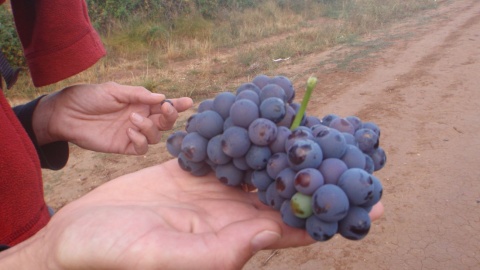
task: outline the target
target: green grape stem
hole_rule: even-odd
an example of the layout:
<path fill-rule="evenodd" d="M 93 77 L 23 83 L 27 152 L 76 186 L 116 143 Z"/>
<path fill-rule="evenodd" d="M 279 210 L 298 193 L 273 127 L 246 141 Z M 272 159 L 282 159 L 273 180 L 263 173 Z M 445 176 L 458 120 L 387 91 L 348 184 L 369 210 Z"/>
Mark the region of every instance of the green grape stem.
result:
<path fill-rule="evenodd" d="M 302 102 L 298 112 L 290 128 L 292 131 L 297 128 L 300 124 L 311 96 L 311 94 L 317 83 L 317 78 L 315 77 L 310 77 L 307 81 L 307 85 L 305 94 L 302 100 Z"/>

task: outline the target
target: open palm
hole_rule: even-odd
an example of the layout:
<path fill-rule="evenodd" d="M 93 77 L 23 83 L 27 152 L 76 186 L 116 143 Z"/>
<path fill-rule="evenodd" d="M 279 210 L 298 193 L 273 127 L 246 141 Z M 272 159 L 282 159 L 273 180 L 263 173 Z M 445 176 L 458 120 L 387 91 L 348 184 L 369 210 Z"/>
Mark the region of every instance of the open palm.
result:
<path fill-rule="evenodd" d="M 266 248 L 281 248 L 305 245 L 315 242 L 303 230 L 291 228 L 283 224 L 278 212 L 273 210 L 259 202 L 255 193 L 250 193 L 221 184 L 213 175 L 202 177 L 194 177 L 180 169 L 175 159 L 163 164 L 148 168 L 113 180 L 99 187 L 82 198 L 62 208 L 40 234 L 51 241 L 47 249 L 55 262 L 62 268 L 152 269 L 240 269 L 256 251 Z"/>

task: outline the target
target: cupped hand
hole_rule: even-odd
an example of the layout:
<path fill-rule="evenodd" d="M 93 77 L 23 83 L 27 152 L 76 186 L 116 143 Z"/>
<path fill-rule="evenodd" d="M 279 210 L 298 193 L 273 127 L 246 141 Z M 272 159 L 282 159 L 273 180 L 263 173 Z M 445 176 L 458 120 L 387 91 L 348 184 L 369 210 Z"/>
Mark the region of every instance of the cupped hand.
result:
<path fill-rule="evenodd" d="M 128 86 L 111 82 L 100 84 L 85 84 L 68 87 L 54 94 L 44 97 L 39 103 L 35 112 L 33 120 L 35 133 L 40 144 L 61 140 L 72 142 L 83 148 L 100 152 L 128 154 L 143 154 L 147 152 L 148 145 L 158 143 L 161 138 L 161 131 L 170 130 L 178 117 L 178 113 L 186 110 L 192 106 L 193 101 L 189 98 L 170 99 L 170 103 L 164 101 L 166 97 L 162 94 L 155 94 L 140 86 Z"/>
<path fill-rule="evenodd" d="M 305 231 L 286 226 L 282 221 L 279 212 L 264 205 L 258 200 L 256 193 L 249 192 L 223 185 L 211 174 L 204 177 L 195 177 L 181 170 L 175 158 L 163 164 L 141 170 L 121 177 L 104 184 L 83 197 L 67 205 L 54 215 L 50 223 L 28 242 L 41 247 L 36 255 L 38 261 L 49 262 L 48 268 L 74 269 L 79 268 L 100 269 L 240 269 L 258 250 L 270 248 L 282 248 L 308 245 L 314 242 Z M 373 210 L 377 219 L 383 209 L 378 204 Z"/>

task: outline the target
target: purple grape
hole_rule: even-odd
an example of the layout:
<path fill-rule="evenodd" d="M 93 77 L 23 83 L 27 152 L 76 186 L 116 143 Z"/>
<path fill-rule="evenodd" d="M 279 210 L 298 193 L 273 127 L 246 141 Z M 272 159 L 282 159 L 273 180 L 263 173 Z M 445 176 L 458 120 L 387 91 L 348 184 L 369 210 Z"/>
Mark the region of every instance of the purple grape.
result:
<path fill-rule="evenodd" d="M 266 197 L 266 191 L 264 191 L 258 190 L 257 193 L 258 199 L 265 205 L 269 205 Z"/>
<path fill-rule="evenodd" d="M 207 163 L 213 171 L 214 171 L 216 167 L 218 164 L 215 164 L 214 162 L 207 158 L 206 160 L 205 158 L 205 163 Z"/>
<path fill-rule="evenodd" d="M 255 92 L 257 95 L 258 96 L 261 88 L 259 88 L 256 84 L 252 83 L 243 83 L 243 84 L 239 86 L 236 90 L 236 95 L 238 96 L 243 92 L 247 90 Z"/>
<path fill-rule="evenodd" d="M 356 116 L 349 116 L 345 117 L 346 120 L 350 122 L 353 126 L 355 130 L 355 131 L 361 128 L 363 123 L 362 122 L 360 118 Z"/>
<path fill-rule="evenodd" d="M 242 99 L 235 101 L 232 105 L 230 109 L 230 118 L 232 121 L 233 125 L 239 126 L 247 129 L 252 122 L 258 118 L 260 114 L 258 106 L 253 102 L 247 99 Z"/>
<path fill-rule="evenodd" d="M 232 160 L 232 158 L 224 153 L 221 146 L 222 142 L 222 136 L 223 135 L 219 134 L 209 140 L 207 146 L 207 155 L 209 159 L 210 160 L 215 164 L 220 165 L 228 163 Z"/>
<path fill-rule="evenodd" d="M 253 144 L 260 146 L 266 146 L 273 142 L 276 138 L 277 132 L 277 126 L 271 121 L 267 119 L 261 118 L 257 118 L 249 125 L 248 130 L 248 134 L 250 139 Z"/>
<path fill-rule="evenodd" d="M 278 85 L 283 89 L 286 95 L 286 100 L 289 104 L 290 103 L 294 100 L 295 96 L 295 91 L 292 83 L 287 77 L 283 76 L 276 76 L 272 78 L 271 78 L 269 82 L 270 83 Z"/>
<path fill-rule="evenodd" d="M 351 168 L 344 172 L 340 177 L 338 181 L 338 186 L 344 191 L 348 198 L 351 204 L 356 205 L 360 205 L 364 204 L 368 201 L 372 200 L 374 188 L 372 176 L 368 173 L 362 169 L 356 168 Z"/>
<path fill-rule="evenodd" d="M 272 178 L 276 178 L 279 172 L 288 167 L 288 161 L 286 153 L 282 152 L 280 152 L 272 155 L 268 161 L 266 168 L 267 174 Z"/>
<path fill-rule="evenodd" d="M 276 123 L 280 122 L 285 117 L 286 113 L 286 107 L 284 101 L 283 102 L 280 98 L 274 97 L 270 97 L 263 100 L 260 105 L 260 116 Z"/>
<path fill-rule="evenodd" d="M 367 173 L 372 174 L 373 174 L 375 167 L 373 159 L 369 156 L 370 155 L 365 154 L 365 165 L 364 169 Z"/>
<path fill-rule="evenodd" d="M 289 105 L 288 104 L 285 108 L 285 115 L 283 118 L 283 119 L 276 123 L 278 125 L 276 126 L 281 126 L 289 128 L 292 124 L 296 114 L 295 110 Z"/>
<path fill-rule="evenodd" d="M 364 122 L 361 127 L 361 128 L 365 128 L 373 130 L 377 135 L 379 139 L 380 137 L 380 129 L 377 124 L 376 124 L 372 122 Z"/>
<path fill-rule="evenodd" d="M 360 128 L 355 132 L 354 136 L 356 141 L 357 141 L 359 149 L 365 153 L 367 153 L 372 152 L 377 146 L 378 148 L 378 136 L 375 132 L 374 130 L 366 128 Z"/>
<path fill-rule="evenodd" d="M 195 121 L 196 128 L 195 129 L 200 135 L 207 139 L 209 139 L 223 132 L 223 128 L 224 122 L 222 117 L 216 112 L 211 110 L 208 110 L 197 114 Z"/>
<path fill-rule="evenodd" d="M 275 179 L 275 183 L 277 191 L 281 197 L 286 198 L 284 199 L 289 199 L 297 192 L 294 184 L 296 172 L 290 168 L 285 168 L 284 170 L 280 171 Z"/>
<path fill-rule="evenodd" d="M 270 82 L 270 77 L 266 75 L 262 74 L 259 75 L 257 75 L 252 81 L 252 83 L 256 85 L 259 89 L 261 89 Z"/>
<path fill-rule="evenodd" d="M 327 222 L 323 221 L 316 216 L 312 214 L 306 221 L 305 228 L 307 232 L 314 240 L 322 242 L 327 241 L 333 237 L 337 232 L 338 228 L 338 222 Z"/>
<path fill-rule="evenodd" d="M 247 90 L 249 89 L 242 91 L 236 95 L 236 101 L 243 99 L 246 99 L 251 101 L 257 105 L 258 107 L 260 104 L 260 100 L 257 92 L 253 90 Z"/>
<path fill-rule="evenodd" d="M 250 149 L 249 149 L 245 155 L 245 159 L 250 168 L 256 170 L 260 170 L 265 169 L 268 162 L 271 156 L 271 152 L 269 147 L 267 146 L 263 146 L 251 145 Z"/>
<path fill-rule="evenodd" d="M 181 147 L 181 151 L 185 156 L 189 160 L 195 162 L 201 162 L 207 158 L 207 148 L 208 140 L 200 135 L 200 134 L 196 132 L 192 132 L 187 134 L 183 139 Z"/>
<path fill-rule="evenodd" d="M 248 131 L 242 127 L 233 126 L 224 131 L 222 135 L 222 148 L 223 152 L 229 156 L 234 158 L 241 157 L 245 155 L 249 149 L 251 144 L 250 140 L 248 136 Z"/>
<path fill-rule="evenodd" d="M 294 183 L 296 190 L 306 195 L 312 195 L 318 188 L 324 184 L 324 178 L 320 171 L 316 169 L 312 168 L 306 168 L 301 170 L 296 173 Z"/>
<path fill-rule="evenodd" d="M 285 152 L 285 143 L 288 137 L 291 133 L 290 129 L 286 127 L 282 126 L 278 126 L 277 129 L 277 134 L 275 139 L 271 142 L 269 146 L 273 154 L 274 153 Z"/>
<path fill-rule="evenodd" d="M 365 208 L 373 207 L 372 206 L 379 202 L 383 194 L 383 187 L 380 181 L 376 176 L 372 175 L 371 176 L 373 183 L 374 188 L 373 191 L 373 195 L 370 200 L 369 200 L 360 206 L 362 207 Z"/>
<path fill-rule="evenodd" d="M 267 205 L 271 207 L 276 210 L 280 210 L 282 204 L 286 199 L 281 196 L 280 195 L 277 190 L 276 187 L 276 183 L 274 182 L 270 184 L 266 191 L 266 195 Z"/>
<path fill-rule="evenodd" d="M 219 181 L 226 185 L 231 186 L 238 186 L 241 184 L 244 177 L 244 172 L 240 170 L 233 165 L 233 163 L 229 163 L 225 164 L 216 166 L 215 171 L 216 176 Z"/>
<path fill-rule="evenodd" d="M 183 170 L 188 172 L 195 176 L 202 176 L 207 175 L 210 171 L 211 173 L 211 167 L 204 161 L 196 162 L 190 161 L 192 160 L 187 159 L 183 153 L 180 153 L 177 160 L 179 165 Z"/>
<path fill-rule="evenodd" d="M 374 171 L 377 171 L 381 169 L 385 166 L 386 162 L 386 154 L 382 147 L 379 147 L 367 154 L 372 158 L 374 165 Z"/>
<path fill-rule="evenodd" d="M 322 121 L 321 119 L 323 125 L 328 126 L 329 126 L 332 120 L 338 118 L 339 118 L 339 116 L 335 114 L 327 114 L 329 115 L 325 115 L 322 119 Z"/>
<path fill-rule="evenodd" d="M 325 184 L 316 190 L 312 198 L 312 208 L 314 213 L 317 217 L 323 221 L 328 222 L 336 222 L 342 219 L 347 215 L 349 207 L 349 201 L 347 196 L 343 190 L 339 187 L 335 185 L 329 184 Z"/>
<path fill-rule="evenodd" d="M 298 112 L 301 106 L 301 104 L 297 102 L 293 102 L 289 104 L 296 112 Z"/>
<path fill-rule="evenodd" d="M 280 212 L 283 222 L 291 227 L 303 229 L 305 228 L 306 220 L 307 219 L 297 217 L 294 213 L 294 212 L 291 206 L 291 201 L 289 200 L 284 200 L 282 204 L 280 210 Z"/>
<path fill-rule="evenodd" d="M 200 113 L 204 111 L 211 110 L 213 110 L 213 99 L 207 99 L 205 100 L 204 100 L 198 105 L 197 112 Z"/>
<path fill-rule="evenodd" d="M 244 175 L 242 183 L 245 184 L 249 185 L 250 187 L 254 187 L 252 180 L 252 175 L 254 171 L 252 170 L 240 170 L 244 172 Z"/>
<path fill-rule="evenodd" d="M 250 170 L 250 168 L 247 163 L 244 156 L 241 157 L 233 158 L 232 162 L 238 169 L 243 170 Z"/>
<path fill-rule="evenodd" d="M 289 149 L 293 144 L 296 141 L 302 139 L 309 140 L 313 140 L 314 138 L 310 130 L 306 130 L 306 129 L 299 126 L 290 133 L 285 142 L 285 149 L 284 151 Z"/>
<path fill-rule="evenodd" d="M 194 113 L 196 114 L 192 114 L 187 120 L 187 121 L 185 129 L 187 133 L 190 133 L 198 131 L 195 129 L 197 128 L 196 121 L 198 114 L 199 113 Z"/>
<path fill-rule="evenodd" d="M 321 173 L 323 175 L 325 184 L 332 184 L 337 185 L 339 177 L 349 168 L 347 166 L 342 160 L 334 158 L 328 158 L 323 160 L 318 169 Z"/>
<path fill-rule="evenodd" d="M 288 158 L 289 164 L 291 168 L 297 171 L 306 168 L 317 168 L 321 164 L 323 157 L 322 151 L 319 145 L 315 142 L 311 140 L 296 140 L 292 145 L 287 151 Z"/>
<path fill-rule="evenodd" d="M 226 119 L 229 115 L 231 106 L 232 106 L 235 101 L 235 96 L 233 93 L 227 92 L 223 92 L 216 95 L 213 101 L 213 109 L 224 119 Z"/>
<path fill-rule="evenodd" d="M 179 130 L 169 135 L 167 139 L 166 145 L 167 151 L 173 156 L 177 158 L 181 151 L 181 146 L 183 139 L 187 134 L 187 132 Z"/>
<path fill-rule="evenodd" d="M 281 99 L 284 103 L 288 100 L 287 99 L 285 92 L 281 86 L 274 84 L 267 84 L 263 88 L 262 87 L 259 95 L 260 99 L 260 103 L 262 103 L 265 99 L 269 98 L 274 97 Z"/>
<path fill-rule="evenodd" d="M 353 135 L 349 133 L 342 132 L 342 134 L 344 137 L 347 144 L 352 145 L 356 147 L 358 147 L 358 144 L 354 136 L 355 135 Z"/>
<path fill-rule="evenodd" d="M 228 117 L 224 120 L 223 128 L 223 132 L 224 131 L 230 127 L 234 126 L 233 121 L 232 123 L 232 119 L 230 116 Z"/>
<path fill-rule="evenodd" d="M 268 186 L 274 182 L 274 179 L 270 177 L 266 171 L 267 170 L 254 170 L 252 174 L 252 184 L 260 191 L 265 191 L 268 187 Z"/>
<path fill-rule="evenodd" d="M 316 125 L 321 125 L 321 121 L 318 117 L 312 116 L 306 116 L 305 121 L 305 126 L 310 127 L 310 128 Z"/>
<path fill-rule="evenodd" d="M 364 155 L 364 153 L 358 148 L 352 145 L 347 145 L 345 153 L 341 158 L 342 161 L 344 161 L 348 168 L 361 168 L 361 169 L 365 168 L 366 162 Z"/>
<path fill-rule="evenodd" d="M 345 138 L 341 132 L 332 128 L 327 129 L 317 133 L 316 137 L 314 137 L 314 141 L 320 146 L 322 151 L 325 158 L 341 158 L 345 153 L 347 148 L 347 144 Z"/>
<path fill-rule="evenodd" d="M 355 128 L 349 121 L 344 118 L 335 118 L 330 122 L 329 127 L 337 130 L 341 132 L 345 132 L 347 133 L 354 134 L 355 132 Z"/>
<path fill-rule="evenodd" d="M 322 124 L 318 124 L 313 126 L 309 129 L 311 129 L 311 132 L 314 138 L 315 137 L 320 133 L 323 132 L 330 130 L 330 128 L 329 127 Z"/>
<path fill-rule="evenodd" d="M 367 211 L 360 207 L 351 207 L 348 212 L 347 216 L 343 219 L 339 221 L 338 226 L 338 233 L 344 237 L 350 240 L 359 240 L 365 237 L 368 233 L 371 225 L 371 221 Z"/>

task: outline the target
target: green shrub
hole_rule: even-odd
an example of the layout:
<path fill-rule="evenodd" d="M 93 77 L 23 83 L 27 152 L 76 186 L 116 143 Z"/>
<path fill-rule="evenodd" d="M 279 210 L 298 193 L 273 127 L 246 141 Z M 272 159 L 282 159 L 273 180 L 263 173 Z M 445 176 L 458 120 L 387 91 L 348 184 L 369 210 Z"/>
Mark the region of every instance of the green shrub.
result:
<path fill-rule="evenodd" d="M 6 9 L 6 8 L 3 4 L 0 8 L 0 47 L 3 53 L 9 62 L 13 66 L 22 67 L 26 66 L 25 58 L 24 57 L 22 47 L 14 26 L 13 17 L 10 11 Z"/>
<path fill-rule="evenodd" d="M 86 0 L 88 7 L 90 18 L 95 28 L 100 32 L 104 34 L 110 32 L 115 25 L 119 23 L 124 23 L 130 21 L 135 17 L 135 21 L 139 18 L 150 20 L 154 20 L 168 23 L 172 23 L 174 19 L 181 15 L 188 14 L 191 10 L 192 4 L 188 1 L 166 0 L 158 1 L 160 0 Z"/>

